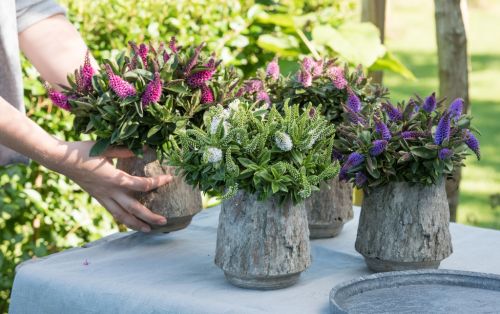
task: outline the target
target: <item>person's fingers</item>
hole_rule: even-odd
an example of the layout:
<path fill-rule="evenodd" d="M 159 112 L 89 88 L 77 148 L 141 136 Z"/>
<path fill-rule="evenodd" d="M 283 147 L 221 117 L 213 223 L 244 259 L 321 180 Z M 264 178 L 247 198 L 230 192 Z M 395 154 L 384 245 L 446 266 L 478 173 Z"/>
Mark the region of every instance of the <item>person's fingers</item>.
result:
<path fill-rule="evenodd" d="M 166 175 L 161 175 L 154 177 L 140 177 L 127 175 L 123 180 L 121 184 L 125 187 L 135 191 L 143 192 L 147 192 L 157 188 L 166 184 L 172 181 L 173 177 L 168 174 Z"/>
<path fill-rule="evenodd" d="M 111 214 L 116 221 L 123 224 L 132 229 L 144 232 L 148 232 L 151 231 L 151 227 L 144 222 L 136 218 L 122 208 L 114 200 L 110 199 L 103 199 L 99 201 Z"/>
<path fill-rule="evenodd" d="M 139 218 L 147 223 L 155 225 L 162 225 L 167 222 L 166 218 L 160 215 L 154 213 L 147 208 L 131 196 L 121 193 L 121 194 L 114 196 L 114 200 L 120 205 L 120 207 L 124 209 L 131 214 Z"/>
<path fill-rule="evenodd" d="M 112 158 L 130 158 L 135 156 L 133 152 L 130 150 L 126 148 L 122 147 L 109 147 L 102 155 L 103 157 Z"/>

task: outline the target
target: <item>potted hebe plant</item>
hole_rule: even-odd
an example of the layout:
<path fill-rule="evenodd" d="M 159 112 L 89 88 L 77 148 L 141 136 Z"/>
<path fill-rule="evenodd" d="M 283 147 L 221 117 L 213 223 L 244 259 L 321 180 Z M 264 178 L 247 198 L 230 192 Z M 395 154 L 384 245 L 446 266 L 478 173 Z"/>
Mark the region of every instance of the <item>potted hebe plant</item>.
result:
<path fill-rule="evenodd" d="M 448 227 L 449 223 L 449 211 L 445 188 L 445 180 L 456 167 L 462 166 L 469 149 L 473 151 L 479 160 L 479 144 L 470 127 L 470 117 L 462 114 L 463 100 L 455 99 L 448 108 L 443 108 L 433 94 L 424 100 L 420 98 L 394 106 L 388 102 L 368 115 L 357 113 L 348 113 L 351 124 L 339 128 L 340 135 L 336 141 L 336 148 L 342 151 L 347 157 L 343 164 L 339 175 L 341 179 L 348 180 L 365 191 L 355 248 L 363 255 L 369 268 L 375 271 L 387 271 L 426 268 L 437 268 L 442 260 L 452 253 L 452 246 Z"/>
<path fill-rule="evenodd" d="M 70 87 L 65 87 L 62 93 L 49 89 L 49 97 L 59 106 L 69 110 L 75 115 L 74 123 L 76 132 L 93 134 L 98 139 L 90 154 L 99 155 L 111 145 L 124 146 L 133 151 L 138 157 L 119 160 L 117 166 L 130 174 L 140 176 L 153 176 L 164 173 L 174 173 L 173 169 L 165 164 L 163 158 L 171 143 L 173 135 L 178 128 L 201 124 L 204 111 L 216 102 L 222 102 L 235 75 L 229 73 L 222 73 L 218 69 L 219 62 L 212 56 L 203 55 L 203 44 L 195 48 L 183 48 L 178 46 L 173 37 L 168 46 L 161 44 L 156 48 L 150 45 L 130 43 L 130 51 L 120 53 L 114 60 L 105 60 L 100 71 L 94 71 L 90 66 L 88 55 L 82 68 L 69 78 Z M 186 227 L 190 223 L 192 216 L 199 212 L 202 206 L 200 191 L 186 184 L 180 177 L 176 177 L 171 183 L 154 191 L 136 195 L 144 205 L 153 211 L 168 218 L 165 226 L 152 226 L 154 230 L 164 232 L 175 231 Z"/>
<path fill-rule="evenodd" d="M 334 126 L 343 123 L 343 114 L 346 103 L 354 111 L 361 111 L 363 107 L 376 105 L 386 93 L 384 89 L 369 83 L 363 74 L 361 66 L 350 72 L 346 65 L 341 65 L 334 60 L 314 60 L 307 56 L 298 64 L 299 70 L 294 74 L 285 77 L 280 74 L 280 69 L 277 58 L 269 63 L 265 71 L 260 71 L 256 77 L 246 81 L 239 94 L 251 100 L 266 104 L 275 103 L 280 110 L 287 99 L 305 109 L 311 103 L 316 106 L 321 104 L 321 112 Z M 320 191 L 314 193 L 305 203 L 307 211 L 311 238 L 323 238 L 336 236 L 342 229 L 344 224 L 353 217 L 352 204 L 352 187 L 350 183 L 340 182 L 337 177 L 322 184 Z M 338 153 L 333 155 L 338 158 Z"/>
<path fill-rule="evenodd" d="M 309 231 L 303 201 L 318 189 L 320 182 L 333 178 L 338 173 L 338 163 L 331 163 L 334 128 L 311 107 L 300 115 L 298 106 L 290 107 L 285 104 L 281 115 L 274 107 L 269 110 L 254 110 L 250 106 L 237 100 L 224 110 L 220 107 L 211 108 L 206 115 L 204 128 L 188 130 L 183 134 L 179 134 L 179 146 L 170 160 L 182 168 L 187 182 L 197 186 L 203 191 L 224 195 L 219 221 L 215 262 L 224 272 L 226 277 L 232 284 L 246 288 L 267 289 L 281 288 L 294 284 L 310 263 Z"/>

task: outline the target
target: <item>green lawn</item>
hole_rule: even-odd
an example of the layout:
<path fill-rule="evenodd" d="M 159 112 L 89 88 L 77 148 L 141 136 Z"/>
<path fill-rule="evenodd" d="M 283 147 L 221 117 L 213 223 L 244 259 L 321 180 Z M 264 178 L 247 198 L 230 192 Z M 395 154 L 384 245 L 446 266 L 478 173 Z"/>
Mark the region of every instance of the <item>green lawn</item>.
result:
<path fill-rule="evenodd" d="M 480 162 L 471 157 L 466 162 L 467 166 L 463 171 L 460 202 L 457 218 L 460 223 L 469 224 L 484 227 L 500 229 L 500 206 L 493 210 L 490 204 L 490 195 L 500 193 L 500 47 L 500 35 L 498 31 L 500 12 L 500 3 L 493 0 L 481 1 L 470 1 L 468 13 L 469 51 L 471 58 L 470 88 L 472 111 L 475 126 L 479 128 L 483 135 L 479 139 L 481 143 L 482 158 Z M 419 80 L 412 82 L 390 73 L 384 77 L 384 84 L 391 88 L 393 100 L 402 100 L 415 93 L 427 95 L 438 88 L 434 14 L 433 1 L 429 0 L 420 1 L 389 1 L 386 26 L 386 44 L 414 73 Z"/>

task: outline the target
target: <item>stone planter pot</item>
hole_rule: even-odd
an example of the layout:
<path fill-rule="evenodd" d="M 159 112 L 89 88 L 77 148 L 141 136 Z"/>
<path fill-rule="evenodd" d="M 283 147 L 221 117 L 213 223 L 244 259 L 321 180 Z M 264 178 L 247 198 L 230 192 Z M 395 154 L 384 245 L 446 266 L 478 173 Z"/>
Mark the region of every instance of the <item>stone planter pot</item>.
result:
<path fill-rule="evenodd" d="M 236 196 L 229 200 L 223 201 L 220 214 L 216 249 L 215 264 L 223 270 L 227 280 L 233 285 L 245 288 L 267 290 L 284 288 L 294 284 L 298 281 L 300 274 L 311 264 L 309 237 L 307 222 L 307 216 L 303 204 L 293 205 L 290 201 L 280 205 L 275 199 L 264 201 L 258 201 L 254 195 L 239 191 Z"/>
<path fill-rule="evenodd" d="M 445 179 L 433 186 L 411 185 L 405 182 L 393 182 L 384 186 L 376 187 L 364 196 L 355 246 L 356 250 L 363 255 L 369 268 L 375 272 L 394 271 L 415 269 L 438 268 L 441 261 L 452 253 L 452 245 L 449 230 L 449 210 L 445 188 Z"/>
<path fill-rule="evenodd" d="M 310 239 L 327 238 L 334 237 L 340 233 L 345 223 L 353 218 L 352 199 L 352 187 L 350 183 L 340 182 L 337 177 L 321 185 L 321 190 L 316 192 L 309 198 L 304 201 L 307 213 L 310 235 Z"/>
<path fill-rule="evenodd" d="M 151 177 L 163 174 L 170 174 L 174 176 L 172 181 L 168 184 L 157 189 L 146 193 L 136 193 L 136 197 L 142 204 L 155 213 L 163 216 L 167 218 L 167 225 L 151 226 L 152 232 L 161 232 L 166 233 L 183 229 L 189 225 L 194 215 L 201 211 L 202 207 L 201 191 L 189 185 L 180 177 L 175 175 L 175 167 L 162 165 L 157 159 L 154 150 L 147 150 L 142 159 L 135 157 L 118 160 L 117 167 L 122 170 L 134 176 Z"/>

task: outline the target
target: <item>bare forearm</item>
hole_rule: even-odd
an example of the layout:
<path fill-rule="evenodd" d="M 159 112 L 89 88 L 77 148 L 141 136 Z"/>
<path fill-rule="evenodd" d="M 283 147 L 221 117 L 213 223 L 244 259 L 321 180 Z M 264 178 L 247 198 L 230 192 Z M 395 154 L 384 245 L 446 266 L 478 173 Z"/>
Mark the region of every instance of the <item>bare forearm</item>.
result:
<path fill-rule="evenodd" d="M 52 169 L 62 156 L 65 143 L 51 136 L 35 123 L 8 104 L 4 99 L 0 97 L 0 143 Z"/>
<path fill-rule="evenodd" d="M 31 26 L 19 34 L 20 48 L 40 73 L 44 79 L 55 86 L 58 84 L 67 85 L 67 75 L 73 72 L 82 65 L 87 48 L 83 40 L 78 32 L 70 22 L 62 15 L 56 15 L 39 22 Z M 96 61 L 92 59 L 93 66 L 97 67 Z"/>

